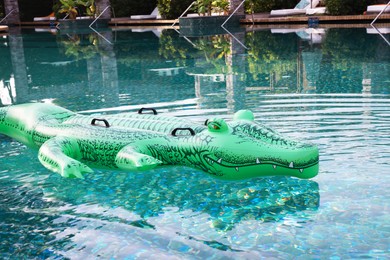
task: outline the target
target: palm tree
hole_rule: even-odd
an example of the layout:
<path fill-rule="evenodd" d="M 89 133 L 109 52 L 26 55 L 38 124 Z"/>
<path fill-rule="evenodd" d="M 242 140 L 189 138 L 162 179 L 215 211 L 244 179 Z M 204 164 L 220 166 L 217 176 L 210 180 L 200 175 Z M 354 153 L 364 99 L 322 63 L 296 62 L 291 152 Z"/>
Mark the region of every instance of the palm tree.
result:
<path fill-rule="evenodd" d="M 8 24 L 16 24 L 20 23 L 19 8 L 18 1 L 16 0 L 4 0 L 4 5 L 5 13 L 6 17 L 8 15 L 6 22 Z"/>
<path fill-rule="evenodd" d="M 229 0 L 230 4 L 230 12 L 228 13 L 231 13 L 241 4 L 243 0 Z M 238 15 L 243 15 L 245 14 L 244 9 L 244 5 L 241 5 L 240 7 L 235 14 Z"/>
<path fill-rule="evenodd" d="M 24 48 L 23 41 L 23 37 L 21 33 L 13 33 L 7 38 L 9 39 L 10 53 L 11 58 L 14 77 L 16 89 L 16 100 L 13 102 L 22 103 L 27 102 L 29 96 L 28 81 L 28 75 L 26 67 Z M 18 27 L 14 28 L 17 30 Z"/>
<path fill-rule="evenodd" d="M 107 9 L 102 15 L 100 18 L 105 19 L 111 19 L 111 9 L 106 7 L 110 6 L 110 0 L 95 0 L 96 10 L 97 15 L 98 15 L 102 12 L 107 8 Z"/>

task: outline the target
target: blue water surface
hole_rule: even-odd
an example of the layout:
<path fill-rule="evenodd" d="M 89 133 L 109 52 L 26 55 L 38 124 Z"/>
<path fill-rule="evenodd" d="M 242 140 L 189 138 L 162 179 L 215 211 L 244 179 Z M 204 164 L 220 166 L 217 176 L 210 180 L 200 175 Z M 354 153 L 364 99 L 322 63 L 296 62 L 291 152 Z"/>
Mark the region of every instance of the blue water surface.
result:
<path fill-rule="evenodd" d="M 174 30 L 113 28 L 105 31 L 46 31 L 14 28 L 0 39 L 0 106 L 30 102 L 50 102 L 84 114 L 130 112 L 145 106 L 156 108 L 160 113 L 200 122 L 213 117 L 221 117 L 230 120 L 235 111 L 246 108 L 253 111 L 257 120 L 288 136 L 315 143 L 320 149 L 320 173 L 310 181 L 287 177 L 265 177 L 236 182 L 219 181 L 200 171 L 184 167 L 165 167 L 143 172 L 126 172 L 97 169 L 83 179 L 67 179 L 44 168 L 37 159 L 37 152 L 5 136 L 0 134 L 0 259 L 191 259 L 356 259 L 361 258 L 388 259 L 390 255 L 390 46 L 373 28 L 246 28 L 232 37 L 228 34 L 199 37 L 184 37 Z"/>

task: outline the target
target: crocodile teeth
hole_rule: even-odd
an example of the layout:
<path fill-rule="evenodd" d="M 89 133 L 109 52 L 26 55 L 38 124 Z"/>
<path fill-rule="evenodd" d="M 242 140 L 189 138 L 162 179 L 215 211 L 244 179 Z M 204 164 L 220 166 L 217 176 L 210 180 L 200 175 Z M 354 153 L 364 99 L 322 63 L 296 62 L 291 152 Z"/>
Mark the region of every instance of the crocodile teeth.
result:
<path fill-rule="evenodd" d="M 302 173 L 303 171 L 303 169 L 298 170 Z"/>
<path fill-rule="evenodd" d="M 220 164 L 221 164 L 222 160 L 222 158 L 220 158 L 220 160 L 219 158 L 217 162 Z"/>
<path fill-rule="evenodd" d="M 273 167 L 275 170 L 277 166 L 275 165 L 273 165 Z"/>
<path fill-rule="evenodd" d="M 237 167 L 235 168 L 238 173 L 239 169 L 239 168 Z"/>
<path fill-rule="evenodd" d="M 260 164 L 261 162 L 258 157 L 256 160 L 256 164 Z"/>
<path fill-rule="evenodd" d="M 294 163 L 292 161 L 289 165 L 290 168 L 294 168 Z"/>

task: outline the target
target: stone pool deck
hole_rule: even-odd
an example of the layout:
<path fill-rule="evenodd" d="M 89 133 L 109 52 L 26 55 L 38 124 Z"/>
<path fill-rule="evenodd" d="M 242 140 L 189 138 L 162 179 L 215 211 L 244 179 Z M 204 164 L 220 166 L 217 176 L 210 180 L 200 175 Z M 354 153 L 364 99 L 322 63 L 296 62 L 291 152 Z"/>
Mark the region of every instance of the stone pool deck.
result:
<path fill-rule="evenodd" d="M 265 14 L 246 15 L 246 18 L 241 20 L 241 24 L 266 24 L 270 25 L 285 24 L 308 24 L 310 20 L 316 20 L 320 24 L 370 24 L 375 18 L 377 14 L 355 15 L 336 16 L 326 15 L 300 16 L 269 17 L 269 13 Z M 176 22 L 176 25 L 180 25 L 178 20 L 155 19 L 147 20 L 138 20 L 127 18 L 113 18 L 109 23 L 110 26 L 169 26 Z M 21 22 L 19 26 L 35 26 L 39 27 L 52 26 L 56 24 L 56 22 L 34 22 Z M 381 15 L 377 22 L 380 23 L 386 23 L 390 24 L 390 14 L 386 13 Z"/>
<path fill-rule="evenodd" d="M 302 24 L 302 23 L 307 24 L 311 18 L 318 19 L 318 23 L 322 24 L 323 23 L 328 23 L 326 24 L 333 23 L 341 24 L 350 23 L 371 23 L 375 18 L 378 14 L 356 15 L 347 15 L 341 16 L 323 15 L 301 16 L 291 16 L 275 17 L 271 17 L 267 14 L 254 14 L 252 20 L 252 15 L 246 15 L 246 19 L 242 19 L 240 23 L 247 24 L 295 24 L 293 23 Z M 390 14 L 382 14 L 377 21 L 384 22 L 390 22 Z"/>
<path fill-rule="evenodd" d="M 307 24 L 309 20 L 314 18 L 318 20 L 319 23 L 335 23 L 339 24 L 352 23 L 371 23 L 375 18 L 377 14 L 359 15 L 333 16 L 329 15 L 307 16 L 294 16 L 274 17 L 270 17 L 268 13 L 266 14 L 254 14 L 252 20 L 252 15 L 246 15 L 246 18 L 241 20 L 241 24 Z M 171 25 L 176 21 L 177 26 L 179 24 L 179 20 L 166 20 L 162 19 L 148 20 L 134 20 L 127 18 L 112 18 L 109 24 L 112 25 L 155 25 Z M 390 14 L 382 14 L 378 22 L 385 22 L 390 23 Z"/>

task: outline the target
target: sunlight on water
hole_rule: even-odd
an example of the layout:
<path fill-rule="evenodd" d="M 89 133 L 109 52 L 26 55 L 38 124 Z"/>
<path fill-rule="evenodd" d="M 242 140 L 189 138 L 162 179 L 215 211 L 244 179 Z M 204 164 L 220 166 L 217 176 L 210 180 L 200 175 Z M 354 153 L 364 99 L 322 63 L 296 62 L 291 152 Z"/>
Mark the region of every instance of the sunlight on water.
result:
<path fill-rule="evenodd" d="M 0 134 L 0 258 L 11 259 L 37 258 L 64 259 L 88 259 L 92 258 L 115 259 L 149 258 L 154 259 L 250 259 L 273 258 L 277 259 L 362 258 L 386 259 L 389 255 L 390 233 L 389 201 L 390 177 L 388 170 L 390 163 L 390 50 L 380 38 L 366 33 L 364 29 L 327 29 L 320 43 L 307 42 L 294 33 L 276 34 L 263 30 L 237 35 L 251 48 L 246 51 L 227 36 L 192 38 L 195 48 L 173 31 L 164 31 L 159 39 L 152 33 L 116 32 L 115 45 L 109 46 L 101 42 L 93 46 L 85 35 L 78 35 L 81 42 L 79 46 L 66 35 L 39 34 L 28 31 L 12 41 L 13 46 L 0 44 L 0 55 L 6 59 L 0 67 L 1 104 L 37 101 L 51 102 L 85 114 L 106 114 L 137 111 L 141 107 L 154 107 L 162 114 L 181 117 L 200 123 L 209 118 L 218 117 L 230 120 L 238 109 L 252 109 L 257 120 L 287 136 L 315 143 L 320 149 L 320 174 L 311 180 L 282 177 L 257 178 L 238 182 L 229 182 L 217 180 L 199 171 L 184 167 L 164 167 L 140 173 L 98 170 L 82 179 L 67 179 L 48 171 L 39 163 L 36 152 Z M 23 50 L 15 61 L 9 48 Z M 13 71 L 11 64 L 25 68 L 23 72 Z M 340 42 L 339 49 L 331 47 Z"/>

